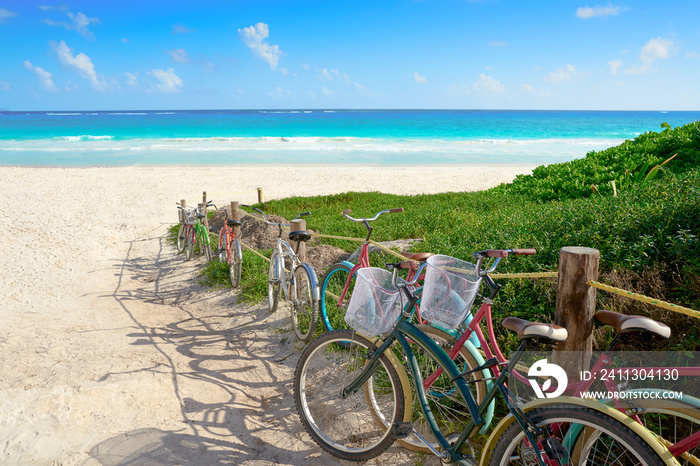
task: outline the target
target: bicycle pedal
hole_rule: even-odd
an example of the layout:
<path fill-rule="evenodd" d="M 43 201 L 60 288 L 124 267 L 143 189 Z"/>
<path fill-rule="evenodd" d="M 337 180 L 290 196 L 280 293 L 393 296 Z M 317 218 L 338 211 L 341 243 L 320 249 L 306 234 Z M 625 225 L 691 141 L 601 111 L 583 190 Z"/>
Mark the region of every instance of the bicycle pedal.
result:
<path fill-rule="evenodd" d="M 405 438 L 409 436 L 413 431 L 413 427 L 412 423 L 408 422 L 401 422 L 395 423 L 392 427 L 392 433 L 398 438 Z"/>
<path fill-rule="evenodd" d="M 560 440 L 554 437 L 547 437 L 543 443 L 544 449 L 547 455 L 551 459 L 565 459 L 567 456 L 567 452 L 565 448 L 562 444 Z"/>

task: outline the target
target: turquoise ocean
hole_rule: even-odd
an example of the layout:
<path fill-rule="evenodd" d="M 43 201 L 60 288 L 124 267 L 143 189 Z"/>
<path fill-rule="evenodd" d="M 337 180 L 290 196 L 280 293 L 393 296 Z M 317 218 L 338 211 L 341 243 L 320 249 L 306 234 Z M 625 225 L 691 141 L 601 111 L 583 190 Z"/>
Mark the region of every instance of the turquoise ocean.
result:
<path fill-rule="evenodd" d="M 233 110 L 203 111 L 138 111 L 0 112 L 0 166 L 57 166 L 61 167 L 110 166 L 278 164 L 358 164 L 381 165 L 466 164 L 549 164 L 584 157 L 588 152 L 608 148 L 647 131 L 660 131 L 664 121 L 674 127 L 700 120 L 700 112 L 446 110 Z"/>

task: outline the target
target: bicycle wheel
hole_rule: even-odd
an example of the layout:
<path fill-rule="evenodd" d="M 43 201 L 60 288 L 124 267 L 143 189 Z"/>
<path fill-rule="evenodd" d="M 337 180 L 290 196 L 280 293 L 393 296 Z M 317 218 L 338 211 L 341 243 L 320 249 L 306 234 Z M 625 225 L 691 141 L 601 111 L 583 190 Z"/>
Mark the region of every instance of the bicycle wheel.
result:
<path fill-rule="evenodd" d="M 343 329 L 322 334 L 304 349 L 296 367 L 294 381 L 294 395 L 297 411 L 306 430 L 318 445 L 337 458 L 354 461 L 363 461 L 377 456 L 391 446 L 396 436 L 393 426 L 401 421 L 404 412 L 402 387 L 395 369 L 385 354 L 380 356 L 378 367 L 361 389 L 344 399 L 340 395 L 342 389 L 360 373 L 366 364 L 368 350 L 374 347 L 370 341 L 351 330 Z M 372 410 L 365 398 L 369 398 L 379 406 Z M 381 423 L 376 421 L 377 412 L 387 416 Z M 353 343 L 347 348 L 340 343 L 349 341 Z"/>
<path fill-rule="evenodd" d="M 186 260 L 190 260 L 192 258 L 196 241 L 196 233 L 194 227 L 188 224 L 186 228 L 185 239 L 185 254 Z"/>
<path fill-rule="evenodd" d="M 341 328 L 349 328 L 344 319 L 348 304 L 355 282 L 355 277 L 351 278 L 347 293 L 343 301 L 339 307 L 338 303 L 339 299 L 344 289 L 351 271 L 351 268 L 341 263 L 337 263 L 330 267 L 323 278 L 321 284 L 320 297 L 321 319 L 325 329 L 328 331 Z"/>
<path fill-rule="evenodd" d="M 466 402 L 450 380 L 449 373 L 421 347 L 410 341 L 412 351 L 416 358 L 421 371 L 421 378 L 425 380 L 435 373 L 437 369 L 442 369 L 442 374 L 429 386 L 424 388 L 430 409 L 443 435 L 447 436 L 454 433 L 461 433 L 467 425 L 471 419 Z M 414 428 L 425 440 L 429 440 L 433 448 L 437 449 L 441 446 L 434 440 L 432 431 L 421 409 L 415 386 L 415 381 L 414 377 L 409 377 L 411 385 L 413 406 L 410 408 L 412 413 L 411 421 Z M 454 344 L 454 339 L 449 333 L 428 325 L 417 326 L 439 345 L 448 355 Z M 468 384 L 477 403 L 481 403 L 484 399 L 488 390 L 487 384 L 483 379 L 491 376 L 481 371 L 468 375 L 466 380 L 482 380 Z M 463 346 L 453 359 L 460 373 L 472 370 L 479 365 L 467 348 Z M 401 445 L 413 451 L 428 452 L 432 451 L 415 435 L 411 434 L 407 438 L 397 440 Z M 399 360 L 403 362 L 409 372 L 404 355 L 397 355 Z M 478 430 L 474 430 L 473 434 L 477 434 Z"/>
<path fill-rule="evenodd" d="M 268 308 L 271 313 L 276 311 L 278 306 L 281 283 L 284 271 L 281 266 L 282 261 L 277 251 L 274 250 L 270 258 L 270 263 L 268 277 Z"/>
<path fill-rule="evenodd" d="M 700 410 L 697 405 L 680 400 L 668 399 L 634 399 L 636 400 L 623 402 L 624 412 L 630 416 L 635 416 L 647 429 L 653 433 L 668 447 L 692 436 L 700 432 Z M 689 448 L 676 457 L 680 465 L 700 465 L 700 445 L 696 445 Z"/>
<path fill-rule="evenodd" d="M 185 249 L 186 243 L 186 225 L 182 222 L 179 227 L 176 240 L 177 240 L 177 250 L 178 254 L 183 253 Z"/>
<path fill-rule="evenodd" d="M 207 261 L 207 263 L 211 263 L 213 260 L 213 256 L 211 246 L 210 237 L 207 231 L 205 226 L 202 226 L 203 232 L 202 244 Z"/>
<path fill-rule="evenodd" d="M 292 303 L 291 310 L 292 319 L 294 330 L 298 338 L 303 341 L 309 341 L 313 336 L 316 328 L 317 312 L 316 302 L 313 297 L 313 286 L 308 271 L 304 266 L 299 265 L 294 272 L 294 285 L 291 293 L 291 299 Z"/>
<path fill-rule="evenodd" d="M 230 263 L 230 258 L 229 256 L 230 252 L 228 248 L 228 234 L 226 230 L 222 229 L 219 239 L 218 258 L 219 262 L 226 263 Z"/>
<path fill-rule="evenodd" d="M 547 464 L 594 465 L 635 465 L 656 466 L 666 464 L 649 444 L 627 426 L 610 416 L 590 408 L 572 404 L 556 403 L 533 409 L 527 413 L 528 418 L 544 432 L 537 437 L 539 447 Z M 514 421 L 501 436 L 492 452 L 489 464 L 493 466 L 537 464 L 536 453 L 519 424 Z M 568 429 L 573 426 L 581 427 L 576 437 L 569 440 L 565 439 Z M 564 445 L 574 445 L 568 449 Z"/>
<path fill-rule="evenodd" d="M 230 249 L 231 249 L 229 265 L 229 270 L 231 283 L 234 288 L 239 286 L 242 273 L 242 256 L 241 247 L 239 242 L 235 237 L 231 241 Z"/>

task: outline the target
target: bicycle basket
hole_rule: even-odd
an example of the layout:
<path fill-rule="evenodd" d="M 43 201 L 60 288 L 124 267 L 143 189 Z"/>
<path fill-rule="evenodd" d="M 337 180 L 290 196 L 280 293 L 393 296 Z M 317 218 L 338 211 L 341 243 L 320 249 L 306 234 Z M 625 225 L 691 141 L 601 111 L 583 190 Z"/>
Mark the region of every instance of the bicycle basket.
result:
<path fill-rule="evenodd" d="M 392 284 L 392 273 L 384 269 L 371 267 L 359 269 L 356 274 L 356 281 L 345 316 L 345 321 L 358 332 L 366 336 L 372 337 L 387 332 L 393 328 L 403 308 L 404 298 L 399 289 Z"/>
<path fill-rule="evenodd" d="M 444 255 L 435 255 L 428 258 L 427 267 L 420 305 L 421 316 L 433 323 L 448 329 L 455 329 L 465 318 L 476 296 L 481 280 L 477 275 L 474 264 Z"/>

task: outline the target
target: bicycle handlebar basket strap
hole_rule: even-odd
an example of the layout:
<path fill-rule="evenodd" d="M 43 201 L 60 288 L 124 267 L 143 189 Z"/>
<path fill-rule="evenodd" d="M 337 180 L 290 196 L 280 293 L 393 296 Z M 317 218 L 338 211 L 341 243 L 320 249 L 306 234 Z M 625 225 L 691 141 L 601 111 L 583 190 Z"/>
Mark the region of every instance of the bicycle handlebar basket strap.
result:
<path fill-rule="evenodd" d="M 392 283 L 392 273 L 382 268 L 369 267 L 359 269 L 356 273 L 356 281 L 345 316 L 345 321 L 349 326 L 365 336 L 372 337 L 388 332 L 393 328 L 405 304 L 405 298 L 400 291 Z"/>
<path fill-rule="evenodd" d="M 434 255 L 428 258 L 420 308 L 421 316 L 434 324 L 447 329 L 454 329 L 462 323 L 473 303 L 480 285 L 481 279 L 477 274 L 474 264 L 444 255 Z"/>

